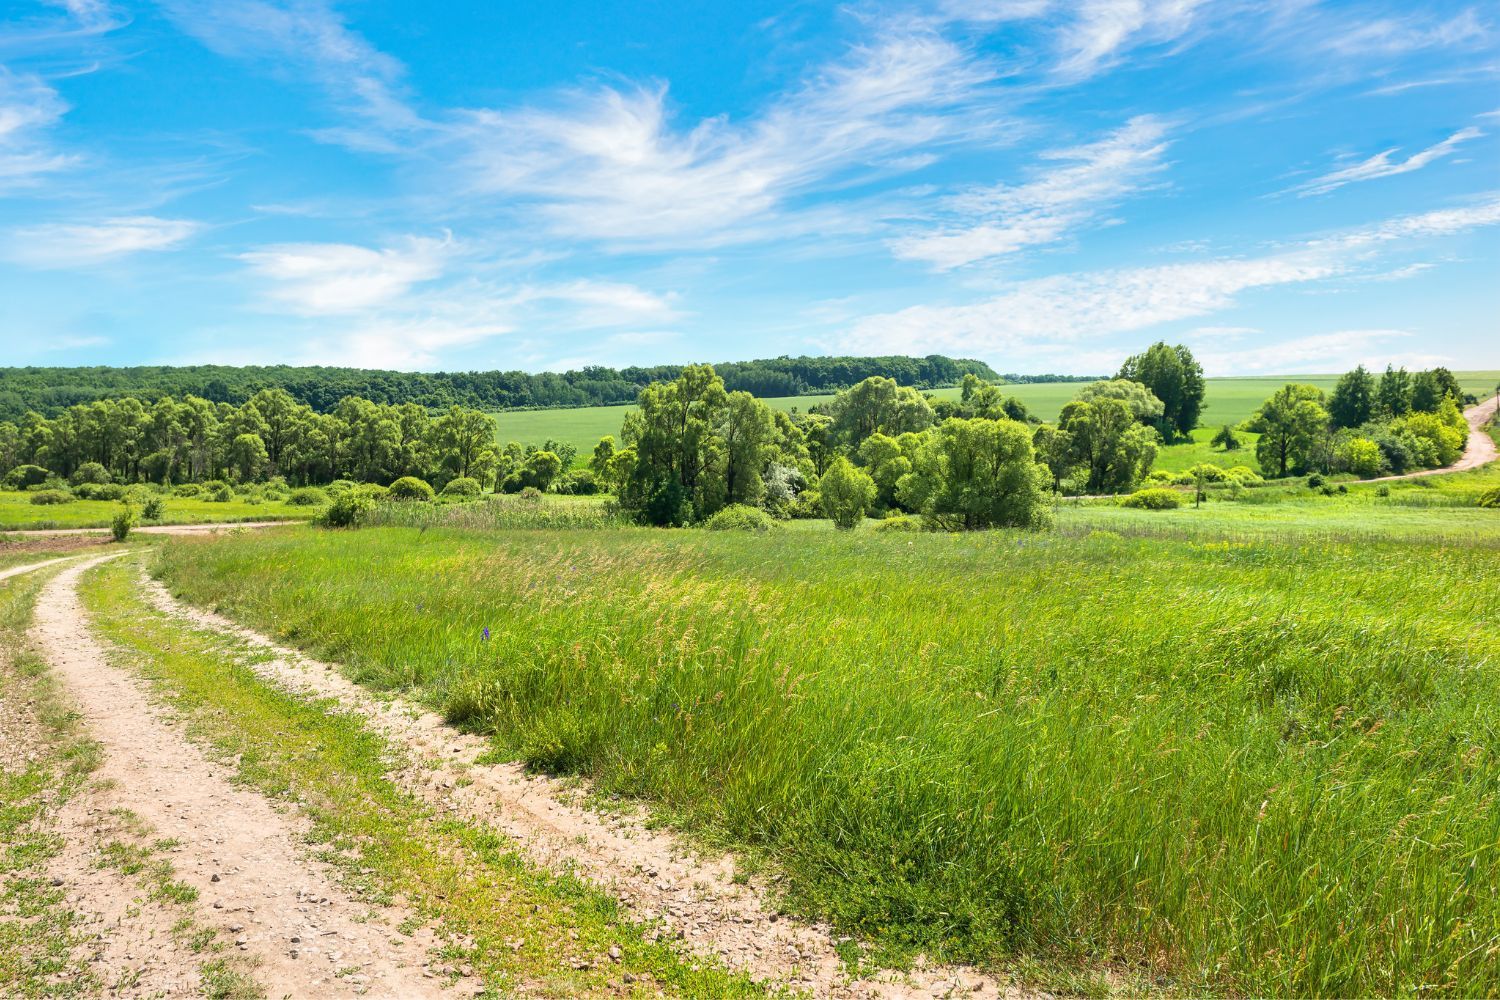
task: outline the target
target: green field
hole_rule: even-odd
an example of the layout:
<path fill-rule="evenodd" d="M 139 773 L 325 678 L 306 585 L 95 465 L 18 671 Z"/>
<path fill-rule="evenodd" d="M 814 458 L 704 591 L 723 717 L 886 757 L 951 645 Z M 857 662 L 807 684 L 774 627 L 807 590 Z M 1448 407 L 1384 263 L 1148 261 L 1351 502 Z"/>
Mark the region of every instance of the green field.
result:
<path fill-rule="evenodd" d="M 69 503 L 52 505 L 35 505 L 30 502 L 31 493 L 0 491 L 0 531 L 57 528 L 107 528 L 122 506 L 119 502 L 78 500 Z M 191 498 L 167 497 L 165 501 L 165 515 L 157 524 L 189 524 L 270 520 L 299 520 L 311 518 L 320 508 L 290 505 L 280 501 L 266 501 L 254 504 L 238 500 L 220 503 Z"/>
<path fill-rule="evenodd" d="M 650 800 L 669 821 L 776 869 L 787 905 L 873 943 L 874 959 L 899 962 L 915 954 L 1025 970 L 1043 985 L 1077 969 L 1156 989 L 1235 994 L 1496 993 L 1500 847 L 1496 599 L 1492 586 L 1500 512 L 1452 506 L 1497 477 L 1488 471 L 1379 494 L 1363 486 L 1342 497 L 1269 490 L 1256 501 L 1153 514 L 1099 504 L 1061 507 L 1053 533 L 834 533 L 808 524 L 763 535 L 634 529 L 372 528 L 349 534 L 297 530 L 163 545 L 157 570 L 175 590 L 336 660 L 373 687 L 409 691 L 537 768 L 593 778 L 600 792 Z M 1070 981 L 1073 989 L 1102 989 L 1098 978 Z"/>
<path fill-rule="evenodd" d="M 1338 379 L 1336 375 L 1287 376 L 1208 379 L 1197 445 L 1176 445 L 1163 449 L 1157 465 L 1171 471 L 1181 471 L 1203 460 L 1222 465 L 1247 465 L 1257 469 L 1252 446 L 1230 455 L 1209 448 L 1207 443 L 1221 424 L 1236 424 L 1248 418 L 1265 399 L 1288 381 L 1306 382 L 1330 391 Z M 618 406 L 539 410 L 502 411 L 492 414 L 497 424 L 497 440 L 539 444 L 550 438 L 573 445 L 579 452 L 574 464 L 584 464 L 593 447 L 604 434 L 618 437 L 624 415 L 635 407 Z M 1006 386 L 1006 392 L 1023 400 L 1034 415 L 1051 422 L 1082 387 L 1079 383 L 1038 383 Z M 1456 372 L 1464 391 L 1480 394 L 1492 393 L 1500 379 L 1500 372 Z M 805 409 L 829 400 L 830 396 L 769 397 L 766 402 L 777 410 Z M 930 395 L 940 398 L 958 398 L 958 388 L 933 390 Z"/>

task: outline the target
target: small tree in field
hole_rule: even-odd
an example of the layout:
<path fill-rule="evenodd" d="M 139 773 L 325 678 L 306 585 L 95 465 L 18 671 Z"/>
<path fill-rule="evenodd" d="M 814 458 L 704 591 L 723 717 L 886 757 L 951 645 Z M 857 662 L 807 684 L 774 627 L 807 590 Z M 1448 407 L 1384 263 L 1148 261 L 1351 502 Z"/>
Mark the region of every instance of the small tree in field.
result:
<path fill-rule="evenodd" d="M 1238 450 L 1241 446 L 1241 442 L 1231 425 L 1226 424 L 1216 433 L 1211 442 L 1212 446 L 1221 448 L 1226 451 Z"/>
<path fill-rule="evenodd" d="M 841 530 L 852 530 L 859 524 L 867 510 L 876 502 L 877 487 L 869 475 L 854 466 L 845 458 L 841 456 L 832 463 L 819 482 L 819 492 L 824 513 Z"/>

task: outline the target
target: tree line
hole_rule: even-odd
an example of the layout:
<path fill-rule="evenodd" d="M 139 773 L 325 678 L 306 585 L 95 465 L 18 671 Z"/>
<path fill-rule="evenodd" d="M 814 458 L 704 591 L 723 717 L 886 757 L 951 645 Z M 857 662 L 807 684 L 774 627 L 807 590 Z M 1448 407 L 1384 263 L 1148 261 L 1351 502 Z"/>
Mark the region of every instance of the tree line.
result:
<path fill-rule="evenodd" d="M 353 396 L 343 398 L 327 413 L 320 413 L 282 389 L 263 389 L 238 406 L 194 396 L 162 397 L 150 403 L 129 396 L 74 405 L 52 418 L 30 410 L 17 421 L 0 421 L 0 464 L 11 487 L 34 486 L 49 478 L 75 479 L 89 465 L 89 480 L 170 485 L 218 480 L 252 483 L 279 477 L 295 485 L 321 484 L 343 479 L 383 483 L 408 475 L 441 484 L 454 478 L 491 479 L 507 459 L 494 443 L 495 421 L 484 412 L 454 405 L 437 415 L 414 403 L 384 404 Z"/>
<path fill-rule="evenodd" d="M 333 367 L 249 366 L 207 366 L 171 367 L 0 368 L 0 420 L 19 421 L 30 410 L 52 418 L 77 404 L 129 396 L 150 404 L 163 397 L 195 396 L 211 403 L 242 405 L 264 389 L 279 389 L 319 413 L 332 413 L 344 398 L 356 397 L 387 406 L 409 403 L 433 410 L 454 406 L 489 410 L 607 405 L 632 402 L 648 384 L 676 379 L 685 369 L 675 365 L 615 369 L 596 365 L 562 373 L 502 371 L 420 373 Z M 983 362 L 932 355 L 925 357 L 784 357 L 723 364 L 716 369 L 729 388 L 767 397 L 833 392 L 878 374 L 917 388 L 953 386 L 968 373 L 990 381 L 999 377 Z"/>
<path fill-rule="evenodd" d="M 1442 367 L 1415 373 L 1389 366 L 1378 378 L 1361 365 L 1341 376 L 1331 394 L 1308 384 L 1288 384 L 1269 397 L 1243 427 L 1260 435 L 1256 443 L 1257 460 L 1268 474 L 1284 476 L 1316 470 L 1327 473 L 1350 473 L 1365 478 L 1449 465 L 1462 456 L 1469 430 L 1459 406 L 1466 399 L 1454 374 Z"/>
<path fill-rule="evenodd" d="M 1150 471 L 1159 442 L 1189 433 L 1201 410 L 1204 385 L 1201 369 L 1186 349 L 1159 344 L 1125 362 L 1117 379 L 1092 381 L 1065 407 L 1056 425 L 1041 424 L 1020 400 L 973 373 L 964 375 L 959 400 L 934 400 L 887 377 L 871 376 L 802 413 L 777 412 L 748 392 L 732 390 L 712 366 L 689 366 L 677 378 L 649 385 L 639 393 L 637 410 L 626 416 L 619 436 L 601 439 L 588 465 L 597 484 L 617 496 L 623 509 L 642 524 L 677 525 L 705 522 L 731 507 L 760 508 L 775 517 L 828 516 L 840 527 L 854 527 L 868 514 L 919 517 L 928 527 L 962 530 L 999 526 L 1039 526 L 1048 520 L 1047 496 L 1068 478 L 1097 493 L 1130 489 Z"/>

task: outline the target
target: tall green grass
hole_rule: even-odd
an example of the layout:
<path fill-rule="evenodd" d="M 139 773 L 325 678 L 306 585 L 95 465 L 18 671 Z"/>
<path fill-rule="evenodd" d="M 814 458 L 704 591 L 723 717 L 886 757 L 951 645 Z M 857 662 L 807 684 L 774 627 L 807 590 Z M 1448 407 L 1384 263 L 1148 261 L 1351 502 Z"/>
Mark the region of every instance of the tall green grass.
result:
<path fill-rule="evenodd" d="M 413 691 L 536 767 L 591 776 L 602 790 L 647 798 L 676 822 L 776 865 L 790 905 L 875 942 L 886 959 L 914 954 L 998 964 L 1019 957 L 1057 966 L 1126 968 L 1182 992 L 1330 994 L 1500 993 L 1500 807 L 1495 547 L 1328 539 L 1317 530 L 1290 524 L 1271 538 L 1130 538 L 1111 530 L 945 536 L 915 534 L 492 531 L 386 529 L 171 541 L 157 569 L 179 591 L 348 664 L 365 684 Z"/>

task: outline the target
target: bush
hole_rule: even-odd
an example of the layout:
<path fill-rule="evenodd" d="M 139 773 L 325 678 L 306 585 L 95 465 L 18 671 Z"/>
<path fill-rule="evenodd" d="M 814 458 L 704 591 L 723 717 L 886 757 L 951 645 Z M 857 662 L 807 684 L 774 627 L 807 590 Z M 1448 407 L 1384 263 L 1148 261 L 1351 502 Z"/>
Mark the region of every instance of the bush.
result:
<path fill-rule="evenodd" d="M 1494 509 L 1500 508 L 1500 485 L 1485 491 L 1479 495 L 1476 502 L 1479 507 Z"/>
<path fill-rule="evenodd" d="M 327 501 L 327 495 L 321 490 L 315 487 L 302 487 L 292 491 L 287 498 L 286 502 L 293 506 L 320 506 Z"/>
<path fill-rule="evenodd" d="M 1149 488 L 1139 490 L 1127 497 L 1120 504 L 1125 507 L 1149 510 L 1164 510 L 1180 508 L 1183 499 L 1176 491 L 1162 488 Z"/>
<path fill-rule="evenodd" d="M 142 516 L 144 520 L 153 521 L 160 521 L 165 514 L 165 500 L 159 496 L 153 496 L 144 501 L 142 509 Z"/>
<path fill-rule="evenodd" d="M 1199 463 L 1188 470 L 1193 482 L 1197 481 L 1200 476 L 1205 483 L 1217 483 L 1224 482 L 1228 477 L 1226 470 L 1212 463 Z"/>
<path fill-rule="evenodd" d="M 52 474 L 46 469 L 36 465 L 21 465 L 9 470 L 4 479 L 4 484 L 7 489 L 14 490 L 23 490 L 46 483 Z"/>
<path fill-rule="evenodd" d="M 126 488 L 118 484 L 109 483 L 99 484 L 85 482 L 72 488 L 72 494 L 80 499 L 90 500 L 119 501 L 126 498 Z"/>
<path fill-rule="evenodd" d="M 904 515 L 887 517 L 875 526 L 875 531 L 886 532 L 912 532 L 924 530 L 924 525 L 920 519 Z"/>
<path fill-rule="evenodd" d="M 365 498 L 373 502 L 379 502 L 387 499 L 390 491 L 387 487 L 374 483 L 358 484 L 351 491 L 346 491 Z"/>
<path fill-rule="evenodd" d="M 1144 481 L 1146 484 L 1160 486 L 1172 484 L 1177 481 L 1177 475 L 1166 470 L 1160 469 L 1156 469 L 1147 475 Z"/>
<path fill-rule="evenodd" d="M 445 484 L 441 492 L 442 496 L 451 498 L 470 499 L 478 498 L 483 493 L 483 488 L 477 480 L 470 477 L 458 477 Z"/>
<path fill-rule="evenodd" d="M 517 495 L 521 500 L 532 503 L 539 503 L 542 497 L 542 492 L 535 487 L 523 487 Z"/>
<path fill-rule="evenodd" d="M 1265 481 L 1259 473 L 1247 466 L 1241 465 L 1224 470 L 1228 481 L 1252 488 L 1263 486 Z"/>
<path fill-rule="evenodd" d="M 354 489 L 360 485 L 353 481 L 345 479 L 338 479 L 329 483 L 325 489 L 329 496 L 334 497 Z"/>
<path fill-rule="evenodd" d="M 705 529 L 713 531 L 744 531 L 762 533 L 770 531 L 775 523 L 774 519 L 767 513 L 761 509 L 741 504 L 733 504 L 722 509 L 706 520 L 703 525 Z"/>
<path fill-rule="evenodd" d="M 1391 492 L 1390 488 L 1387 484 L 1382 484 L 1376 488 L 1375 493 L 1377 497 L 1385 498 L 1390 496 Z M 1497 488 L 1497 496 L 1500 496 L 1500 488 Z M 1482 502 L 1480 506 L 1485 506 Z"/>
<path fill-rule="evenodd" d="M 136 516 L 134 508 L 128 505 L 124 505 L 111 521 L 111 533 L 115 542 L 124 542 L 136 524 Z"/>
<path fill-rule="evenodd" d="M 59 505 L 71 502 L 76 498 L 70 493 L 63 490 L 44 490 L 31 493 L 29 500 L 32 505 Z"/>
<path fill-rule="evenodd" d="M 576 469 L 564 475 L 554 483 L 554 491 L 561 495 L 587 496 L 596 494 L 600 491 L 598 481 L 593 471 L 586 469 Z"/>
<path fill-rule="evenodd" d="M 428 483 L 418 477 L 406 476 L 397 479 L 390 484 L 386 498 L 393 501 L 411 501 L 422 502 L 431 501 L 434 497 L 434 491 Z"/>
<path fill-rule="evenodd" d="M 221 484 L 206 498 L 212 502 L 223 503 L 227 503 L 233 501 L 233 492 L 229 485 L 225 484 Z"/>
<path fill-rule="evenodd" d="M 841 530 L 853 530 L 875 502 L 877 492 L 874 482 L 868 474 L 850 464 L 847 459 L 841 456 L 833 462 L 821 478 L 818 487 L 824 514 Z"/>
<path fill-rule="evenodd" d="M 798 494 L 790 509 L 790 517 L 797 519 L 817 519 L 823 516 L 821 500 L 821 495 L 815 486 L 804 490 Z"/>
<path fill-rule="evenodd" d="M 357 528 L 375 508 L 375 501 L 355 490 L 346 490 L 337 495 L 322 513 L 316 518 L 314 523 L 327 528 Z"/>
<path fill-rule="evenodd" d="M 103 484 L 111 482 L 111 476 L 107 469 L 99 462 L 85 462 L 76 469 L 69 478 L 70 484 L 76 486 L 82 484 Z"/>
<path fill-rule="evenodd" d="M 1323 476 L 1317 473 L 1313 473 L 1307 477 L 1307 486 L 1311 489 L 1319 489 L 1324 486 L 1325 480 Z"/>
<path fill-rule="evenodd" d="M 200 486 L 195 483 L 185 483 L 177 486 L 172 490 L 174 496 L 182 498 L 194 498 L 199 496 L 202 491 Z"/>

